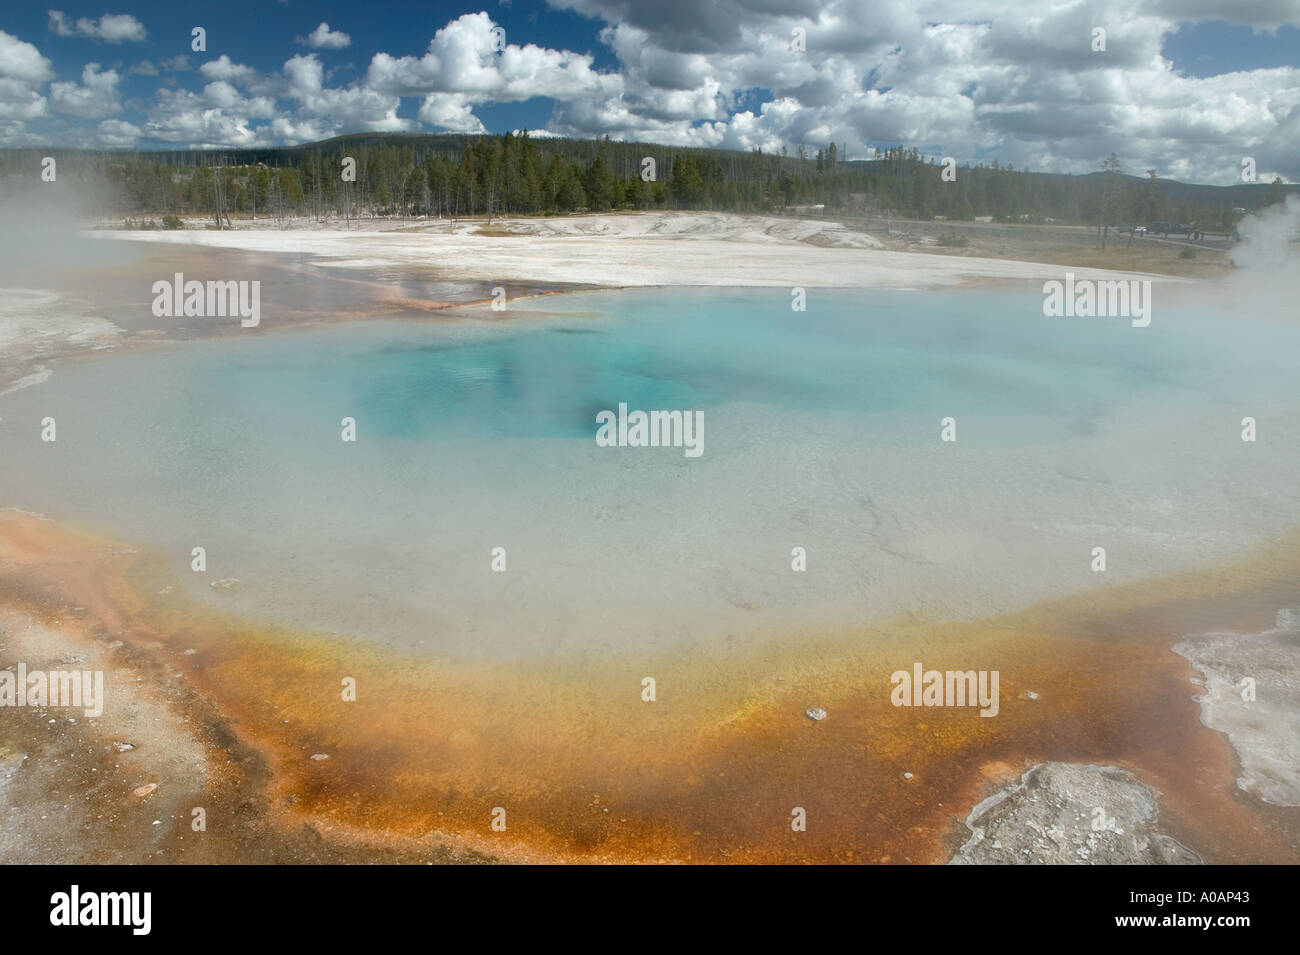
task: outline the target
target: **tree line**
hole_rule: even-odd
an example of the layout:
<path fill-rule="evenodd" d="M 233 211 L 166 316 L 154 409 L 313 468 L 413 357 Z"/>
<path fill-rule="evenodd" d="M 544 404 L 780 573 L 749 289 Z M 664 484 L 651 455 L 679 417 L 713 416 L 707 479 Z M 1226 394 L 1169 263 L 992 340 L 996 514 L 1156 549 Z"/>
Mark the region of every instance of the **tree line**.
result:
<path fill-rule="evenodd" d="M 638 209 L 680 209 L 742 212 L 823 211 L 830 214 L 961 220 L 987 216 L 1000 221 L 1083 223 L 1110 226 L 1156 219 L 1193 223 L 1203 230 L 1228 231 L 1246 210 L 1282 200 L 1283 184 L 1233 187 L 1187 187 L 1177 195 L 1150 170 L 1146 180 L 1124 175 L 1113 155 L 1096 175 L 1078 176 L 1035 173 L 993 163 L 959 167 L 945 179 L 940 162 L 900 145 L 852 162 L 832 143 L 813 152 L 800 145 L 794 154 L 693 149 L 622 142 L 533 137 L 527 131 L 493 136 L 362 134 L 303 146 L 231 151 L 118 152 L 55 151 L 61 177 L 88 177 L 109 187 L 100 199 L 106 213 L 212 217 L 216 225 L 229 225 L 232 217 L 445 217 L 550 214 Z M 42 150 L 0 150 L 0 177 L 15 182 L 39 167 Z M 351 159 L 352 176 L 344 176 L 344 159 Z"/>

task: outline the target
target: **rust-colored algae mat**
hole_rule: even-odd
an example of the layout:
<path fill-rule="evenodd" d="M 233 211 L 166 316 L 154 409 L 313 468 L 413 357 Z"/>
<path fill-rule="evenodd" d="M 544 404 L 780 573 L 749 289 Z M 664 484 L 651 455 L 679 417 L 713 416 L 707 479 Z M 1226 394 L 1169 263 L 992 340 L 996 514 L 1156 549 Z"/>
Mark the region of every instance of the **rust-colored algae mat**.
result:
<path fill-rule="evenodd" d="M 86 638 L 117 640 L 166 662 L 266 766 L 261 823 L 288 834 L 309 827 L 330 843 L 451 845 L 506 861 L 717 862 L 944 862 L 967 837 L 964 820 L 973 805 L 1040 760 L 1086 762 L 1126 767 L 1160 792 L 1161 829 L 1215 863 L 1294 863 L 1300 860 L 1300 813 L 1271 807 L 1236 787 L 1237 759 L 1224 736 L 1201 725 L 1190 665 L 1169 649 L 1186 632 L 1268 629 L 1277 608 L 1300 605 L 1300 534 L 1292 533 L 1232 564 L 1043 602 L 1013 614 L 973 622 L 881 621 L 840 632 L 776 636 L 731 652 L 722 647 L 523 662 L 454 662 L 357 642 L 257 626 L 183 598 L 158 557 L 16 511 L 0 512 L 0 601 L 56 625 L 74 605 Z M 894 707 L 889 676 L 920 661 L 928 668 L 1000 671 L 1000 712 L 984 719 L 975 707 Z M 806 810 L 807 830 L 791 831 L 793 808 Z M 642 701 L 642 680 L 656 679 L 656 700 Z M 810 705 L 828 710 L 821 723 L 803 715 Z M 344 702 L 346 679 L 355 680 L 356 702 Z"/>

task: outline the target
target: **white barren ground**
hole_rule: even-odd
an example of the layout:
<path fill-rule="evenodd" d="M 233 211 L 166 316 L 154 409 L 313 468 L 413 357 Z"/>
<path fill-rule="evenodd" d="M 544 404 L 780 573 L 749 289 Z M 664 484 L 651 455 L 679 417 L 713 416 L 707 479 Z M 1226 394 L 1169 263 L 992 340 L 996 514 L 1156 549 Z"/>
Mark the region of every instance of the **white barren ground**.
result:
<path fill-rule="evenodd" d="M 45 380 L 51 372 L 40 362 L 61 354 L 80 349 L 109 347 L 117 341 L 119 328 L 105 319 L 83 313 L 83 309 L 56 292 L 46 290 L 5 287 L 0 290 L 0 394 Z"/>
<path fill-rule="evenodd" d="M 1242 764 L 1237 786 L 1276 806 L 1300 806 L 1300 676 L 1297 672 L 1297 651 L 1300 647 L 1300 627 L 1295 626 L 1295 617 L 1279 613 L 1279 628 L 1261 633 L 1211 633 L 1187 636 L 1172 649 L 1187 659 L 1201 675 L 1193 680 L 1205 690 L 1197 697 L 1204 725 L 1227 735 Z M 1247 678 L 1255 682 L 1253 697 L 1244 691 Z"/>
<path fill-rule="evenodd" d="M 426 269 L 465 279 L 610 286 L 799 286 L 849 288 L 886 287 L 903 288 L 952 286 L 973 279 L 1060 279 L 1064 269 L 1059 265 L 883 250 L 877 240 L 831 221 L 705 213 L 653 213 L 544 218 L 500 219 L 493 221 L 407 220 L 376 231 L 376 220 L 353 219 L 351 232 L 340 219 L 325 226 L 298 220 L 290 224 L 309 228 L 276 229 L 274 220 L 243 223 L 235 230 L 99 231 L 97 237 L 198 245 L 272 253 L 300 253 L 319 257 L 319 264 L 342 267 Z M 1138 275 L 1094 269 L 1074 269 L 1078 278 Z"/>

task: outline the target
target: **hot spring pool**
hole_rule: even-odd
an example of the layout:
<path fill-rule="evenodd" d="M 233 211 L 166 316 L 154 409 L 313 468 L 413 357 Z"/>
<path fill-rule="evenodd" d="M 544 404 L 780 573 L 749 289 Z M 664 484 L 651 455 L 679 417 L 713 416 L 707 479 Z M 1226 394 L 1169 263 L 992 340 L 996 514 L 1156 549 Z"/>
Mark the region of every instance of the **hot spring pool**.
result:
<path fill-rule="evenodd" d="M 1120 319 L 1045 319 L 1039 290 L 810 291 L 807 312 L 792 312 L 786 290 L 660 289 L 547 296 L 469 321 L 351 323 L 129 349 L 58 364 L 48 381 L 0 397 L 0 502 L 112 534 L 168 555 L 182 584 L 201 599 L 257 618 L 461 657 L 583 654 L 862 624 L 904 611 L 946 618 L 982 615 L 1053 594 L 1110 585 L 1233 554 L 1300 517 L 1296 328 L 1217 313 L 1190 300 L 1141 330 Z M 623 403 L 634 409 L 693 409 L 706 423 L 699 458 L 673 448 L 597 447 L 596 413 Z M 1258 419 L 1258 441 L 1241 441 L 1241 418 Z M 1092 572 L 1092 547 L 1107 548 L 1107 573 Z M 192 547 L 206 548 L 207 572 L 191 571 Z M 57 441 L 42 442 L 40 421 L 56 418 Z M 944 417 L 955 418 L 956 442 L 939 440 Z M 343 418 L 356 420 L 356 442 L 341 441 Z M 493 571 L 493 548 L 504 548 L 506 571 Z M 792 570 L 794 548 L 804 548 L 807 570 Z"/>

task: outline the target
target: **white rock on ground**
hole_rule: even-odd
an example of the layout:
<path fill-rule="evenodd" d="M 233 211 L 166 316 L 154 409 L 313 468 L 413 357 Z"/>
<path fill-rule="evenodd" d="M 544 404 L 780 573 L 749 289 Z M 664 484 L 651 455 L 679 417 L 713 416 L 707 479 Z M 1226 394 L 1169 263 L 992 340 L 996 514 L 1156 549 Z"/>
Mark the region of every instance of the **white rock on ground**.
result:
<path fill-rule="evenodd" d="M 1195 699 L 1200 704 L 1202 724 L 1225 734 L 1242 764 L 1238 787 L 1273 805 L 1300 807 L 1300 629 L 1293 626 L 1297 621 L 1296 611 L 1278 611 L 1279 628 L 1255 634 L 1211 633 L 1185 637 L 1172 648 L 1194 666 L 1200 675 L 1192 680 L 1205 688 Z M 1253 700 L 1248 698 L 1246 679 L 1253 680 Z"/>
<path fill-rule="evenodd" d="M 1198 854 L 1157 830 L 1157 793 L 1141 783 L 1133 774 L 1116 767 L 1045 762 L 1030 768 L 1019 781 L 976 805 L 966 821 L 972 835 L 949 862 L 953 864 L 1200 864 Z"/>

